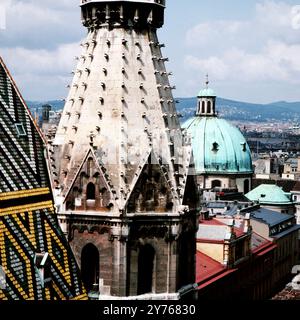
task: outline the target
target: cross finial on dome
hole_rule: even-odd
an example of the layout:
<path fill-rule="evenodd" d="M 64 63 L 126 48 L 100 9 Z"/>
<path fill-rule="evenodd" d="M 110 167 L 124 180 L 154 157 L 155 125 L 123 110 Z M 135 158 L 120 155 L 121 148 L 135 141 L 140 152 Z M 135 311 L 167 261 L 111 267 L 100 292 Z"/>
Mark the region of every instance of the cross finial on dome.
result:
<path fill-rule="evenodd" d="M 208 89 L 209 81 L 209 76 L 210 75 L 206 74 L 206 80 L 205 85 L 206 83 L 206 89 Z"/>

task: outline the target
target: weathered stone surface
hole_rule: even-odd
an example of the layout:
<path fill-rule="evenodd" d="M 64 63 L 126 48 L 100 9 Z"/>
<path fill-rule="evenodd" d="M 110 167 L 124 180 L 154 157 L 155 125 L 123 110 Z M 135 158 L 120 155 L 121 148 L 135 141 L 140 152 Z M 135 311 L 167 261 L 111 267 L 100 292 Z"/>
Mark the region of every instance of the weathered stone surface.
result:
<path fill-rule="evenodd" d="M 115 296 L 137 295 L 138 290 L 142 291 L 140 274 L 143 270 L 140 255 L 144 248 L 152 248 L 154 252 L 151 269 L 147 264 L 152 273 L 152 293 L 174 292 L 182 285 L 186 284 L 187 278 L 179 279 L 181 274 L 188 274 L 188 281 L 194 281 L 194 264 L 179 263 L 183 252 L 187 247 L 192 257 L 195 249 L 196 215 L 196 188 L 193 179 L 188 179 L 192 157 L 191 146 L 186 144 L 179 123 L 172 91 L 161 50 L 162 45 L 158 41 L 155 29 L 163 24 L 164 6 L 154 1 L 147 3 L 121 1 L 117 3 L 106 1 L 91 2 L 82 3 L 82 17 L 84 25 L 88 28 L 88 35 L 82 45 L 83 51 L 78 63 L 56 136 L 51 146 L 54 166 L 53 181 L 59 190 L 57 200 L 60 221 L 81 266 L 82 249 L 89 244 L 93 244 L 99 252 L 99 273 L 96 278 L 103 290 Z M 188 197 L 184 196 L 190 180 Z M 180 236 L 183 234 L 193 235 L 188 237 Z"/>

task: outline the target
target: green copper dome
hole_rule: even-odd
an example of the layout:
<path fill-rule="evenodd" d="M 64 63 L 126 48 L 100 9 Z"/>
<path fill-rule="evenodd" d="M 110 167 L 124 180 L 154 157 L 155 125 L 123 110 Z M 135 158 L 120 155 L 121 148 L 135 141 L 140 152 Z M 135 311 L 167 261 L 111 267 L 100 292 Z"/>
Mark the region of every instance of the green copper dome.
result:
<path fill-rule="evenodd" d="M 214 117 L 203 117 L 197 116 L 183 123 L 183 128 L 187 130 L 192 139 L 192 145 L 194 156 L 195 168 L 197 174 L 209 173 L 214 174 L 252 174 L 253 172 L 251 154 L 249 147 L 244 137 L 238 128 L 235 127 L 225 120 Z"/>
<path fill-rule="evenodd" d="M 207 88 L 200 90 L 199 95 L 198 93 L 198 97 L 216 97 L 216 95 L 213 89 Z"/>
<path fill-rule="evenodd" d="M 282 190 L 283 189 L 276 185 L 261 184 L 263 185 L 260 185 L 256 188 L 245 195 L 250 201 L 258 201 L 262 204 L 279 205 L 284 205 L 293 204 L 292 197 L 291 193 L 287 193 Z"/>

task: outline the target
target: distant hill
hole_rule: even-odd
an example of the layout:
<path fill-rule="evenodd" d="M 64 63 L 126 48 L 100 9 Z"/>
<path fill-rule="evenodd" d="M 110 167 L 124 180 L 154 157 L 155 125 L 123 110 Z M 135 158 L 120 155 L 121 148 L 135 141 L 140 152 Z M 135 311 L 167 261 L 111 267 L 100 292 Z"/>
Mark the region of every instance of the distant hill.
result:
<path fill-rule="evenodd" d="M 292 102 L 292 103 L 283 101 L 271 103 L 272 104 L 256 104 L 243 102 L 220 98 L 217 98 L 217 110 L 222 117 L 229 120 L 238 120 L 255 121 L 259 122 L 266 121 L 278 120 L 287 121 L 300 121 L 300 102 Z M 191 117 L 195 113 L 197 98 L 178 98 L 179 104 L 177 104 L 177 108 L 179 112 L 183 115 L 184 119 Z"/>
<path fill-rule="evenodd" d="M 257 122 L 278 120 L 287 121 L 300 121 L 300 102 L 291 102 L 281 101 L 268 104 L 257 104 L 244 102 L 225 99 L 221 98 L 217 98 L 217 110 L 222 117 L 229 120 L 236 120 L 257 121 Z M 180 103 L 177 106 L 178 111 L 183 115 L 183 119 L 187 119 L 192 116 L 195 112 L 197 98 L 179 98 L 177 99 Z"/>
<path fill-rule="evenodd" d="M 300 102 L 289 102 L 281 101 L 268 104 L 255 104 L 221 98 L 217 98 L 217 110 L 222 117 L 229 120 L 255 121 L 260 122 L 276 120 L 300 122 Z M 182 114 L 183 118 L 182 119 L 183 121 L 193 116 L 196 109 L 197 98 L 178 98 L 179 103 L 177 105 L 178 112 Z M 42 105 L 49 104 L 53 107 L 53 110 L 58 110 L 63 109 L 64 101 L 60 100 L 54 100 L 52 101 L 28 101 L 27 103 L 29 107 L 33 112 L 36 111 L 41 112 Z"/>

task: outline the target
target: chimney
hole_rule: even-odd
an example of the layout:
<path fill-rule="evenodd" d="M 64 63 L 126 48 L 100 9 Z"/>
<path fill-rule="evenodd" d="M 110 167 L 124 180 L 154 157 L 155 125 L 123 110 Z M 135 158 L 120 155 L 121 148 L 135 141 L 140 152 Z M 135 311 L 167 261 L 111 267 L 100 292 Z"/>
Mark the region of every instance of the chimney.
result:
<path fill-rule="evenodd" d="M 251 215 L 250 213 L 246 213 L 244 220 L 244 233 L 248 233 L 250 232 L 252 228 L 251 229 L 251 225 L 250 221 Z"/>

